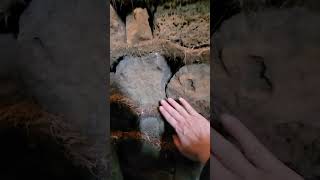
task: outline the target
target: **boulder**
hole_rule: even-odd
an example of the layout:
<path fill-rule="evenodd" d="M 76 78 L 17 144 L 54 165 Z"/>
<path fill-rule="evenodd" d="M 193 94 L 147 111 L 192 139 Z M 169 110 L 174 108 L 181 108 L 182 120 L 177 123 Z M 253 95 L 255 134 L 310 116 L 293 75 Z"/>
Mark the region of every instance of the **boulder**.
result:
<path fill-rule="evenodd" d="M 194 64 L 188 65 L 181 67 L 178 72 L 171 79 L 167 86 L 166 91 L 167 96 L 172 98 L 177 99 L 181 97 L 185 98 L 197 111 L 205 117 L 209 119 L 210 117 L 210 65 L 206 64 Z"/>
<path fill-rule="evenodd" d="M 171 76 L 171 72 L 170 68 L 163 57 L 157 53 L 155 53 L 140 58 L 134 57 L 126 57 L 120 62 L 116 68 L 115 77 L 115 82 L 117 82 L 117 87 L 122 94 L 129 98 L 138 106 L 144 109 L 149 109 L 154 106 L 158 105 L 160 100 L 166 97 L 165 91 L 165 87 Z"/>

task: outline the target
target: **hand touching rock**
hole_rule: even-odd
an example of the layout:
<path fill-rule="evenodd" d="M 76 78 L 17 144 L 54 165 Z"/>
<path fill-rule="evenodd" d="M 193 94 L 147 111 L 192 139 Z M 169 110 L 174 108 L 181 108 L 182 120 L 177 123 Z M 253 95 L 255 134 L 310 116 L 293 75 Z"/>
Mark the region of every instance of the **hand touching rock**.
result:
<path fill-rule="evenodd" d="M 206 163 L 210 156 L 210 125 L 207 119 L 206 119 L 194 110 L 188 102 L 182 98 L 179 98 L 181 105 L 171 98 L 168 98 L 168 100 L 161 100 L 161 105 L 159 108 L 161 113 L 164 117 L 175 130 L 177 134 L 173 136 L 174 142 L 180 152 L 187 157 L 192 160 L 199 161 L 202 163 Z"/>
<path fill-rule="evenodd" d="M 221 115 L 221 122 L 226 131 L 239 143 L 240 147 L 239 149 L 233 144 L 227 140 L 216 131 L 211 128 L 211 150 L 212 152 L 210 161 L 211 165 L 211 179 L 238 180 L 303 180 L 300 176 L 287 167 L 262 145 L 258 140 L 239 120 L 232 116 L 228 115 Z"/>

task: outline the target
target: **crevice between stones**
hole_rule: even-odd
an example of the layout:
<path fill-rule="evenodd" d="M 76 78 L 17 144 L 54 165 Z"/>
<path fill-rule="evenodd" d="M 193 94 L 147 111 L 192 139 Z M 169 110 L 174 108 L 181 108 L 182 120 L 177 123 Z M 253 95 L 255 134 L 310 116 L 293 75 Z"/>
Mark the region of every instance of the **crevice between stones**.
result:
<path fill-rule="evenodd" d="M 120 56 L 115 62 L 114 60 L 110 66 L 110 72 L 116 73 L 116 69 L 119 64 L 123 59 L 124 61 L 124 57 L 126 56 Z"/>

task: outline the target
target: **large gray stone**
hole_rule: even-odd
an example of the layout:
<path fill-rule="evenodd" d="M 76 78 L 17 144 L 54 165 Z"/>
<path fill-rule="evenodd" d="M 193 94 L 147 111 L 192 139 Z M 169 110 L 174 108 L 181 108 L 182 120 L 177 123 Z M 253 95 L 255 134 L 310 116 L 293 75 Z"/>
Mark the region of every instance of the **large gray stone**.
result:
<path fill-rule="evenodd" d="M 120 125 L 132 124 L 133 121 L 137 125 L 130 130 L 138 132 L 136 138 L 120 143 L 119 147 L 119 151 L 122 161 L 121 161 L 124 172 L 124 177 L 134 179 L 172 179 L 173 176 L 169 167 L 168 162 L 171 162 L 172 169 L 175 163 L 163 158 L 164 154 L 160 143 L 165 132 L 164 120 L 161 117 L 158 111 L 159 101 L 166 97 L 165 91 L 165 87 L 171 76 L 171 72 L 170 68 L 163 57 L 156 53 L 155 53 L 141 57 L 126 57 L 118 64 L 113 80 L 115 87 L 113 92 L 118 96 L 123 97 L 131 102 L 127 106 L 124 104 L 125 107 L 136 107 L 130 110 L 123 108 L 114 109 L 111 113 L 112 125 L 115 129 L 119 129 Z M 126 116 L 131 113 L 136 114 L 129 117 Z M 122 127 L 122 130 L 126 130 L 126 127 Z M 123 103 L 126 103 L 126 101 L 119 101 Z M 139 160 L 139 164 L 135 163 Z"/>
<path fill-rule="evenodd" d="M 179 69 L 179 70 L 171 79 L 167 86 L 166 91 L 167 96 L 173 98 L 178 99 L 176 98 L 182 97 L 186 99 L 196 110 L 206 118 L 210 118 L 210 65 L 206 64 L 195 64 L 191 65 L 187 65 Z"/>
<path fill-rule="evenodd" d="M 161 137 L 164 131 L 164 123 L 158 112 L 157 107 L 161 99 L 165 98 L 165 87 L 171 75 L 171 70 L 163 57 L 156 53 L 139 58 L 126 57 L 120 62 L 116 69 L 115 78 L 116 85 L 119 93 L 131 101 L 132 106 L 136 107 L 134 110 L 138 116 L 137 123 L 139 124 L 137 128 L 142 134 L 152 142 L 161 140 Z M 159 147 L 153 146 L 144 142 L 142 150 L 146 150 L 157 159 L 160 151 Z M 115 119 L 118 121 L 126 121 L 121 114 Z M 116 124 L 131 124 L 128 122 L 116 122 Z M 114 116 L 118 113 L 114 112 Z M 127 127 L 121 127 L 124 129 Z"/>
<path fill-rule="evenodd" d="M 171 71 L 168 65 L 163 57 L 157 53 L 139 58 L 131 57 L 125 57 L 119 64 L 116 68 L 115 79 L 122 94 L 128 97 L 133 100 L 136 105 L 144 109 L 147 109 L 154 106 L 158 104 L 160 100 L 166 97 L 165 91 L 165 87 L 171 76 Z"/>

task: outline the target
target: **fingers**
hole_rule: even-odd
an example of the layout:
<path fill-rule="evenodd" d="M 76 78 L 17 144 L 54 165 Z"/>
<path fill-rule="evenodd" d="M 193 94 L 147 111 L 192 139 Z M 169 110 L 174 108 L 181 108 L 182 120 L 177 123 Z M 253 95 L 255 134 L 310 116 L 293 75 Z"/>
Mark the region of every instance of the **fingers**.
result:
<path fill-rule="evenodd" d="M 159 109 L 161 113 L 171 126 L 177 131 L 178 125 L 177 126 L 177 121 L 165 110 L 167 109 L 165 109 L 161 106 L 160 105 Z"/>
<path fill-rule="evenodd" d="M 168 102 L 176 109 L 174 110 L 177 110 L 182 116 L 187 117 L 189 116 L 189 114 L 181 105 L 171 98 L 168 98 Z"/>
<path fill-rule="evenodd" d="M 273 170 L 282 163 L 271 154 L 258 140 L 239 120 L 232 116 L 226 114 L 221 116 L 221 122 L 226 130 L 239 142 L 247 158 L 252 162 L 258 167 L 270 172 L 272 170 Z"/>
<path fill-rule="evenodd" d="M 196 110 L 193 109 L 193 108 L 187 101 L 180 97 L 179 100 L 184 107 L 188 112 L 189 114 L 193 115 L 197 115 L 198 114 Z"/>
<path fill-rule="evenodd" d="M 178 123 L 184 120 L 184 116 L 183 118 L 182 115 L 179 114 L 178 111 L 177 111 L 169 104 L 164 100 L 161 100 L 160 102 L 163 108 L 175 119 Z"/>
<path fill-rule="evenodd" d="M 219 180 L 223 178 L 223 180 L 240 180 L 240 178 L 238 177 L 229 170 L 223 166 L 215 156 L 211 155 L 210 162 L 210 172 L 213 172 L 211 173 L 210 174 L 210 179 L 213 180 Z"/>
<path fill-rule="evenodd" d="M 211 148 L 213 153 L 220 161 L 223 165 L 242 178 L 244 178 L 251 174 L 251 173 L 256 171 L 255 167 L 251 164 L 237 148 L 231 143 L 225 139 L 217 132 L 213 129 L 211 129 L 211 140 L 212 140 L 211 144 Z"/>

